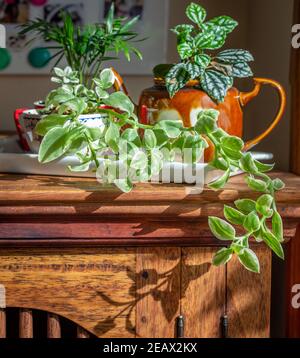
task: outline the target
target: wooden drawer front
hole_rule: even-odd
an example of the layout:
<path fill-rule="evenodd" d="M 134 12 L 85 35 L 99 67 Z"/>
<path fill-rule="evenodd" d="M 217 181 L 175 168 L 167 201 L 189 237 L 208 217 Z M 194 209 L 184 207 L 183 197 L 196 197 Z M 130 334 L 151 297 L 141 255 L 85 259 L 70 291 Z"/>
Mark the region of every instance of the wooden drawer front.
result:
<path fill-rule="evenodd" d="M 111 251 L 107 249 L 87 250 L 82 249 L 69 251 L 65 250 L 55 251 L 36 250 L 0 252 L 0 281 L 6 288 L 7 307 L 18 307 L 39 309 L 60 315 L 70 320 L 94 334 L 100 337 L 133 337 L 135 333 L 135 310 L 131 311 L 130 318 L 125 308 L 135 300 L 135 251 L 124 249 Z"/>
<path fill-rule="evenodd" d="M 211 265 L 211 258 L 217 248 L 171 248 L 93 249 L 46 249 L 0 250 L 0 283 L 6 287 L 6 306 L 40 310 L 55 314 L 50 322 L 55 326 L 56 315 L 68 319 L 92 334 L 101 337 L 149 337 L 168 338 L 176 337 L 176 323 L 179 315 L 183 315 L 185 320 L 185 337 L 221 337 L 221 318 L 228 314 L 228 337 L 268 337 L 270 328 L 270 302 L 271 256 L 268 250 L 258 248 L 262 269 L 261 275 L 249 273 L 235 259 L 225 267 L 215 267 Z"/>

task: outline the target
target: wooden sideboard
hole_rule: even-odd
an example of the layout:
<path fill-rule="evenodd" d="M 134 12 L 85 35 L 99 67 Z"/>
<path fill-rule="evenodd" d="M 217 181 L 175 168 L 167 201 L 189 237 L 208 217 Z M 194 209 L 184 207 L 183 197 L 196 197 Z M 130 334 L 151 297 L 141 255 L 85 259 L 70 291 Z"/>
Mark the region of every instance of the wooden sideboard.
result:
<path fill-rule="evenodd" d="M 62 337 L 61 322 L 66 319 L 77 325 L 77 337 L 175 337 L 183 335 L 187 337 L 270 337 L 271 275 L 271 252 L 262 245 L 253 244 L 261 261 L 261 275 L 248 272 L 234 259 L 225 267 L 216 268 L 211 265 L 211 257 L 223 243 L 212 237 L 207 224 L 207 216 L 222 216 L 223 204 L 232 204 L 237 198 L 253 198 L 257 195 L 250 191 L 244 183 L 243 176 L 233 177 L 224 191 L 214 192 L 207 189 L 201 194 L 194 195 L 188 194 L 188 187 L 177 185 L 139 184 L 133 192 L 124 194 L 111 187 L 103 187 L 94 179 L 29 176 L 0 174 L 0 283 L 6 290 L 6 308 L 0 309 L 0 337 L 9 336 L 7 328 L 8 310 L 12 308 L 18 309 L 19 336 L 24 337 L 36 336 L 35 311 L 45 312 L 47 316 L 45 331 L 48 337 Z M 287 252 L 292 242 L 295 247 L 300 214 L 300 178 L 290 174 L 278 174 L 287 182 L 286 190 L 278 194 L 278 205 L 285 222 L 285 233 Z M 296 256 L 288 255 L 288 266 L 294 268 Z M 297 316 L 300 324 L 299 313 L 289 312 L 294 320 Z M 290 275 L 289 285 L 293 283 Z"/>

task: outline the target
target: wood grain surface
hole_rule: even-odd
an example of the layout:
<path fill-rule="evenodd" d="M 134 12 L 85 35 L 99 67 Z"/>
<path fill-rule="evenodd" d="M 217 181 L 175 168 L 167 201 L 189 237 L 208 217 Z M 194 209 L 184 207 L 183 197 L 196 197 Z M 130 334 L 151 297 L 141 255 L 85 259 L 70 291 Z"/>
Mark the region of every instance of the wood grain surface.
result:
<path fill-rule="evenodd" d="M 270 338 L 270 314 L 271 292 L 271 266 L 272 256 L 270 250 L 263 247 L 255 250 L 260 261 L 261 269 L 261 274 L 254 274 L 246 270 L 241 266 L 236 257 L 227 265 L 227 302 L 229 322 L 228 334 L 230 338 Z"/>
<path fill-rule="evenodd" d="M 79 252 L 43 251 L 22 251 L 8 252 L 0 251 L 0 271 L 1 283 L 6 287 L 7 307 L 22 307 L 27 309 L 32 308 L 49 312 L 65 317 L 99 337 L 133 337 L 135 330 L 135 311 L 131 311 L 130 318 L 125 307 L 135 299 L 135 282 L 133 278 L 135 274 L 135 251 L 123 249 L 111 251 L 103 249 L 104 250 L 83 250 Z M 21 327 L 28 327 L 27 320 L 27 315 L 23 314 Z M 23 334 L 27 335 L 26 330 L 22 328 Z"/>
<path fill-rule="evenodd" d="M 206 189 L 202 194 L 192 195 L 187 192 L 191 188 L 180 185 L 140 184 L 132 193 L 124 194 L 113 188 L 102 187 L 96 180 L 90 179 L 11 175 L 0 174 L 0 245 L 14 248 L 26 246 L 55 246 L 59 247 L 74 246 L 168 246 L 220 246 L 219 241 L 212 237 L 207 225 L 207 217 L 211 215 L 218 216 L 222 214 L 224 204 L 232 204 L 235 199 L 246 197 L 253 198 L 258 195 L 251 191 L 244 182 L 243 176 L 233 177 L 224 191 L 216 192 Z M 290 238 L 294 236 L 300 212 L 300 179 L 294 175 L 282 173 L 278 175 L 287 182 L 287 188 L 278 194 L 278 207 L 285 220 L 285 237 Z"/>
<path fill-rule="evenodd" d="M 60 319 L 57 315 L 50 313 L 48 313 L 47 318 L 47 338 L 61 338 L 61 330 Z"/>
<path fill-rule="evenodd" d="M 224 266 L 218 268 L 211 265 L 211 259 L 218 249 L 210 248 L 184 248 L 182 251 L 182 271 L 181 275 L 182 279 L 181 290 L 181 313 L 185 318 L 185 338 L 219 338 L 221 333 L 220 328 L 220 321 L 225 312 L 225 290 L 226 278 Z"/>
<path fill-rule="evenodd" d="M 136 326 L 136 331 L 137 337 L 146 338 L 174 338 L 176 330 L 176 319 L 180 312 L 180 266 L 181 252 L 180 248 L 151 248 L 149 249 L 137 248 L 137 276 L 136 315 L 137 319 Z"/>
<path fill-rule="evenodd" d="M 300 302 L 299 291 L 300 293 L 300 267 L 299 263 L 300 253 L 300 224 L 295 236 L 287 246 L 287 259 L 286 282 L 286 318 L 287 316 L 286 325 L 286 333 L 288 338 L 300 338 L 300 308 L 298 307 Z"/>
<path fill-rule="evenodd" d="M 34 337 L 33 326 L 33 317 L 32 310 L 28 309 L 20 309 L 19 314 L 19 338 L 32 338 Z"/>
<path fill-rule="evenodd" d="M 0 338 L 6 338 L 6 312 L 4 308 L 0 308 Z"/>

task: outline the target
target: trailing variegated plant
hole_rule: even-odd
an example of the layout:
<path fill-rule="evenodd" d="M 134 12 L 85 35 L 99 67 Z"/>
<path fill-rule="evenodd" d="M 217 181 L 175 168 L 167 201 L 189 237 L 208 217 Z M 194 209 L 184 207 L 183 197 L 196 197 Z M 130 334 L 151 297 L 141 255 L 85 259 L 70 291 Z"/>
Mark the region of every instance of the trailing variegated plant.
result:
<path fill-rule="evenodd" d="M 225 205 L 224 212 L 225 220 L 214 217 L 209 218 L 209 225 L 212 232 L 219 240 L 230 242 L 230 246 L 219 251 L 212 260 L 215 265 L 226 264 L 235 254 L 248 270 L 255 272 L 260 271 L 258 258 L 248 245 L 250 239 L 265 243 L 278 257 L 285 258 L 282 247 L 283 235 L 282 220 L 276 207 L 275 196 L 276 192 L 284 188 L 284 183 L 279 179 L 272 180 L 266 173 L 273 169 L 273 165 L 265 164 L 253 159 L 251 153 L 243 153 L 244 143 L 240 138 L 229 135 L 217 126 L 219 112 L 212 109 L 200 111 L 195 127 L 185 128 L 181 121 L 165 120 L 153 125 L 140 124 L 134 112 L 134 106 L 130 99 L 122 92 L 108 93 L 115 80 L 114 73 L 109 69 L 103 70 L 98 77 L 93 79 L 94 86 L 88 88 L 79 83 L 78 74 L 68 67 L 64 70 L 56 68 L 53 81 L 60 86 L 49 94 L 46 101 L 46 114 L 38 124 L 35 130 L 43 139 L 39 152 L 39 162 L 47 163 L 66 155 L 76 154 L 80 161 L 80 165 L 69 169 L 75 171 L 85 171 L 95 168 L 98 176 L 103 182 L 116 185 L 121 191 L 128 192 L 132 190 L 134 181 L 147 181 L 159 174 L 164 164 L 175 159 L 174 153 L 188 149 L 192 155 L 186 160 L 195 165 L 203 155 L 208 146 L 207 138 L 214 144 L 215 150 L 214 158 L 210 166 L 224 172 L 222 176 L 208 186 L 215 191 L 224 187 L 234 171 L 242 171 L 246 173 L 246 182 L 250 188 L 261 194 L 256 201 L 247 199 L 237 200 L 234 208 Z M 91 127 L 80 121 L 80 116 L 88 113 L 101 113 L 107 116 L 103 120 L 103 127 Z M 120 163 L 129 169 L 121 174 L 119 168 Z M 235 226 L 239 227 L 241 234 L 237 234 Z"/>
<path fill-rule="evenodd" d="M 172 31 L 177 35 L 177 49 L 182 62 L 171 66 L 165 78 L 167 88 L 171 97 L 172 97 L 191 80 L 197 80 L 199 83 L 198 87 L 209 95 L 214 101 L 219 102 L 223 101 L 229 88 L 232 87 L 234 78 L 241 78 L 250 77 L 253 75 L 248 63 L 254 60 L 252 55 L 247 50 L 233 49 L 229 49 L 218 53 L 210 52 L 218 50 L 223 47 L 229 34 L 238 26 L 237 22 L 228 16 L 221 16 L 205 21 L 207 14 L 205 9 L 198 4 L 192 3 L 186 8 L 186 14 L 193 24 L 184 24 L 176 26 Z"/>

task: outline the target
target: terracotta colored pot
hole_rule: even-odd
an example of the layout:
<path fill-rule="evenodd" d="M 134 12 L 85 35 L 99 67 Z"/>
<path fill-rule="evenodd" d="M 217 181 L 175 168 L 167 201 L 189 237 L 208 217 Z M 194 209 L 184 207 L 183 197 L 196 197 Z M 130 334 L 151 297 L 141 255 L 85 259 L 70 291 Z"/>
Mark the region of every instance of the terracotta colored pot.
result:
<path fill-rule="evenodd" d="M 223 103 L 217 104 L 204 92 L 195 88 L 197 81 L 191 81 L 171 99 L 170 98 L 163 81 L 156 78 L 154 86 L 143 91 L 140 98 L 139 107 L 146 106 L 148 111 L 146 122 L 153 124 L 164 119 L 173 119 L 182 120 L 186 127 L 192 127 L 196 122 L 198 113 L 203 109 L 217 109 L 220 113 L 218 125 L 229 134 L 242 138 L 243 134 L 243 112 L 242 108 L 250 101 L 258 95 L 262 85 L 268 84 L 275 88 L 278 92 L 280 100 L 280 104 L 278 112 L 274 120 L 267 130 L 252 140 L 248 141 L 245 145 L 245 150 L 251 149 L 265 138 L 272 131 L 282 118 L 286 104 L 286 95 L 282 86 L 277 82 L 269 79 L 261 78 L 254 78 L 255 88 L 250 92 L 246 93 L 240 92 L 235 87 L 229 90 Z M 213 158 L 214 149 L 211 143 L 205 154 L 205 161 L 208 162 Z"/>

